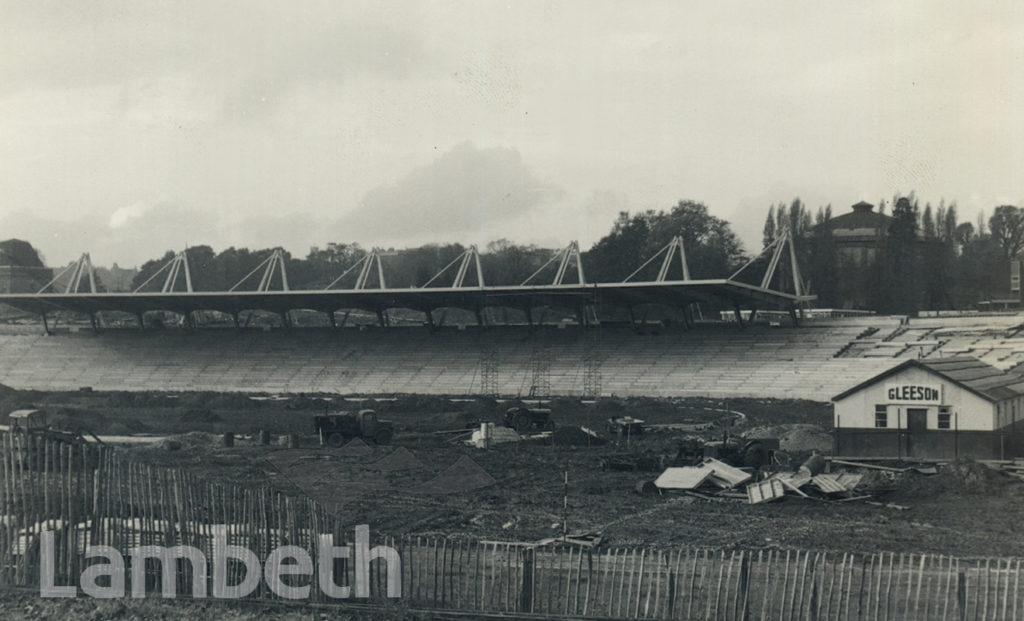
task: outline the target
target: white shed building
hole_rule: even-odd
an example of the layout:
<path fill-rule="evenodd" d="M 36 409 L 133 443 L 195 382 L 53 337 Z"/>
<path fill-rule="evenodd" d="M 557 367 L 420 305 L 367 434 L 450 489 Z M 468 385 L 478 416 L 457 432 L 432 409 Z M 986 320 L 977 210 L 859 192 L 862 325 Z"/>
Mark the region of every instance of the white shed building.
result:
<path fill-rule="evenodd" d="M 973 357 L 956 357 L 931 360 L 909 360 L 853 387 L 834 397 L 835 455 L 857 457 L 880 457 L 940 459 L 967 457 L 978 459 L 1002 459 L 1021 454 L 1024 442 L 1018 435 L 1018 425 L 1024 433 L 1024 423 L 1018 423 L 1024 416 L 1024 374 L 1004 372 Z"/>

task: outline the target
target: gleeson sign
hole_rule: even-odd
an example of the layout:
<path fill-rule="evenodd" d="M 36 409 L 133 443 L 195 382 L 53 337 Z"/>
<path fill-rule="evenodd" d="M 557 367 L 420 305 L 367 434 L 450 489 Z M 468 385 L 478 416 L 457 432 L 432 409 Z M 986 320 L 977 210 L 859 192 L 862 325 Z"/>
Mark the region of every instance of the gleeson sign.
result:
<path fill-rule="evenodd" d="M 942 396 L 941 385 L 935 384 L 886 384 L 886 399 L 889 404 L 941 404 L 942 400 Z"/>

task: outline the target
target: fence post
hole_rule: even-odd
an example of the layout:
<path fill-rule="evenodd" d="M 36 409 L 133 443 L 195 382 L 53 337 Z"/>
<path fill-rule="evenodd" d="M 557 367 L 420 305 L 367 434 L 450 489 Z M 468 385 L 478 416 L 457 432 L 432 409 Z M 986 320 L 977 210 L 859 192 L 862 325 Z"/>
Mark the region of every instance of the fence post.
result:
<path fill-rule="evenodd" d="M 522 569 L 521 578 L 519 603 L 518 612 L 531 612 L 533 604 L 532 600 L 533 596 L 534 566 L 534 550 L 531 548 L 522 548 L 520 553 Z"/>
<path fill-rule="evenodd" d="M 966 579 L 964 571 L 957 572 L 956 587 L 956 595 L 958 618 L 962 621 L 966 621 Z"/>
<path fill-rule="evenodd" d="M 738 616 L 741 621 L 747 621 L 749 617 L 748 613 L 749 583 L 750 563 L 750 555 L 741 555 L 741 560 L 739 576 L 739 595 L 738 593 L 740 607 Z"/>

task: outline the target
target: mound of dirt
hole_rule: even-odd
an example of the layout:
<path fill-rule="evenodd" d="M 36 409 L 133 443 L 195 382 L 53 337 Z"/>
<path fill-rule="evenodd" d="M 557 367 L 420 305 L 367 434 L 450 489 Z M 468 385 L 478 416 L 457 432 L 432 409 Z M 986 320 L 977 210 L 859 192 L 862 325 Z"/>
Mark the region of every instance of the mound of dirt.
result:
<path fill-rule="evenodd" d="M 462 456 L 453 464 L 438 474 L 433 479 L 411 489 L 405 490 L 414 493 L 437 494 L 463 493 L 495 484 L 496 480 L 478 464 L 468 456 Z"/>
<path fill-rule="evenodd" d="M 870 491 L 878 490 L 891 491 L 894 498 L 912 500 L 920 498 L 933 498 L 947 495 L 968 496 L 999 496 L 1010 486 L 1019 487 L 1018 481 L 1007 476 L 980 463 L 969 460 L 961 460 L 947 465 L 940 465 L 936 475 L 925 475 L 912 470 L 904 472 L 888 472 L 873 470 L 861 471 L 865 474 L 858 488 Z"/>
<path fill-rule="evenodd" d="M 368 465 L 368 469 L 390 472 L 405 470 L 416 470 L 421 469 L 425 466 L 414 453 L 404 447 L 399 447 L 391 453 L 384 457 Z"/>
<path fill-rule="evenodd" d="M 823 453 L 831 453 L 833 446 L 833 436 L 817 425 L 805 424 L 785 424 L 754 427 L 742 434 L 743 438 L 778 438 L 780 442 L 780 449 L 787 452 L 797 453 L 810 452 L 816 450 Z"/>
<path fill-rule="evenodd" d="M 940 482 L 947 482 L 953 490 L 963 494 L 993 494 L 1013 481 L 1005 475 L 980 463 L 970 460 L 960 460 L 949 464 L 948 468 L 940 469 L 938 477 L 929 478 L 939 478 Z"/>
<path fill-rule="evenodd" d="M 172 436 L 168 438 L 179 442 L 183 448 L 215 448 L 221 445 L 222 441 L 220 435 L 203 432 L 194 431 L 182 435 Z"/>
<path fill-rule="evenodd" d="M 335 452 L 335 455 L 347 457 L 361 457 L 371 455 L 373 454 L 373 448 L 360 438 L 356 437 L 351 440 Z"/>

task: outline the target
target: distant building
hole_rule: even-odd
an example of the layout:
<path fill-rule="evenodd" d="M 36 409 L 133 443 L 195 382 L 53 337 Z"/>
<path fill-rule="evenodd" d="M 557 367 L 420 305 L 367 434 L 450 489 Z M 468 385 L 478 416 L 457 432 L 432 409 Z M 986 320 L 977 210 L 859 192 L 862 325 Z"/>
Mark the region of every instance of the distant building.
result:
<path fill-rule="evenodd" d="M 862 201 L 853 205 L 851 212 L 831 219 L 823 224 L 831 230 L 839 267 L 843 269 L 854 269 L 872 265 L 880 255 L 892 217 L 874 211 L 874 206 L 866 202 Z"/>
<path fill-rule="evenodd" d="M 1024 375 L 1000 370 L 972 357 L 954 357 L 931 360 L 909 360 L 861 383 L 834 397 L 835 454 L 841 456 L 898 458 L 951 459 L 962 457 L 977 459 L 1001 459 L 1022 454 L 1024 423 Z"/>
<path fill-rule="evenodd" d="M 829 306 L 858 309 L 874 309 L 876 300 L 871 297 L 878 291 L 878 283 L 881 276 L 880 261 L 884 256 L 886 240 L 892 217 L 876 212 L 872 204 L 862 201 L 852 206 L 851 212 L 835 217 L 815 227 L 813 240 L 818 244 L 829 244 L 831 248 L 818 248 L 815 256 L 828 257 L 831 267 L 829 276 L 833 281 L 829 289 L 831 300 L 824 300 Z"/>
<path fill-rule="evenodd" d="M 1018 259 L 1003 262 L 995 269 L 989 282 L 992 287 L 989 291 L 988 299 L 978 301 L 978 309 L 984 311 L 1017 310 L 1022 309 L 1022 291 L 1021 286 L 1022 262 Z"/>

